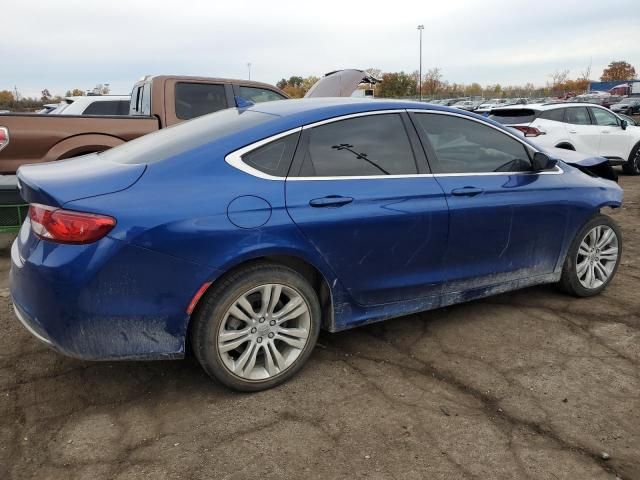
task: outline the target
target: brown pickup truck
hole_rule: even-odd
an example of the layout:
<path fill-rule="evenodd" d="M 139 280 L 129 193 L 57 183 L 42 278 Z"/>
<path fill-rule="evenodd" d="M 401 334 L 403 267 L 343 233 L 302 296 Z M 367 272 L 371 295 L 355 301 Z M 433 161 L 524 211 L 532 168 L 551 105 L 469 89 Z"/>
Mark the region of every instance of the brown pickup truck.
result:
<path fill-rule="evenodd" d="M 236 106 L 236 96 L 256 103 L 287 98 L 286 94 L 274 86 L 257 82 L 216 78 L 173 76 L 147 76 L 135 84 L 132 91 L 129 116 L 87 116 L 28 114 L 0 114 L 0 174 L 12 174 L 23 164 L 53 161 L 105 150 L 156 130 L 215 111 Z"/>

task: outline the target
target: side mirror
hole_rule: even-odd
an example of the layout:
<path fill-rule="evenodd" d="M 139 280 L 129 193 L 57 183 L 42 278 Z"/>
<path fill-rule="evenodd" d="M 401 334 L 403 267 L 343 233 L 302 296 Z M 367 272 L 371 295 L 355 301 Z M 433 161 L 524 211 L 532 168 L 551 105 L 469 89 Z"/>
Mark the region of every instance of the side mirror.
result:
<path fill-rule="evenodd" d="M 532 161 L 533 171 L 541 171 L 548 170 L 556 166 L 557 160 L 551 158 L 546 154 L 542 152 L 536 152 L 533 157 Z"/>
<path fill-rule="evenodd" d="M 622 130 L 626 130 L 626 129 L 628 125 L 628 121 L 623 119 L 622 121 L 621 119 L 621 125 L 620 125 L 622 129 Z"/>

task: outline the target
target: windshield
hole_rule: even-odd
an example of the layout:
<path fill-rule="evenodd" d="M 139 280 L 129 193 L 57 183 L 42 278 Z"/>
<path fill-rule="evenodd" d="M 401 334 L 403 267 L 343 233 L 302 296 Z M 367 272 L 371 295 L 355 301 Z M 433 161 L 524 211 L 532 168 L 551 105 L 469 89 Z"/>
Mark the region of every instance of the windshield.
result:
<path fill-rule="evenodd" d="M 625 98 L 620 101 L 621 104 L 633 104 L 639 102 L 639 100 L 638 99 L 630 98 Z"/>
<path fill-rule="evenodd" d="M 156 131 L 98 154 L 104 159 L 123 164 L 132 164 L 155 163 L 219 139 L 245 129 L 253 127 L 273 119 L 274 115 L 251 111 L 235 109 L 226 109 Z"/>

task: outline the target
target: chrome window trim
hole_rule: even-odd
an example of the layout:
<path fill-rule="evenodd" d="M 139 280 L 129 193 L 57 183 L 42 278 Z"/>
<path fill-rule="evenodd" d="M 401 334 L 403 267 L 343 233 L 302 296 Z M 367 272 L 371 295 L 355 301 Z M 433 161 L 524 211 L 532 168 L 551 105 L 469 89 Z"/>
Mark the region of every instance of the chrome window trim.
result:
<path fill-rule="evenodd" d="M 269 143 L 291 134 L 319 126 L 343 120 L 373 115 L 394 114 L 407 112 L 416 113 L 423 113 L 461 117 L 492 128 L 516 140 L 524 146 L 536 152 L 540 151 L 516 136 L 484 121 L 459 113 L 421 109 L 391 109 L 387 110 L 377 110 L 343 115 L 319 121 L 282 132 L 253 143 L 225 155 L 225 162 L 235 168 L 253 176 L 267 180 L 292 181 L 364 180 L 415 178 L 430 178 L 464 176 L 546 175 L 564 174 L 564 170 L 557 165 L 551 170 L 536 172 L 529 171 L 513 172 L 488 172 L 466 173 L 434 173 L 390 175 L 349 176 L 311 177 L 280 177 L 267 174 L 243 162 L 242 156 Z"/>
<path fill-rule="evenodd" d="M 302 127 L 297 127 L 266 138 L 248 145 L 226 155 L 225 158 L 225 162 L 237 169 L 256 177 L 268 180 L 276 180 L 283 181 L 287 178 L 267 174 L 243 162 L 242 156 L 250 152 L 267 144 L 294 133 L 298 133 L 302 131 Z"/>

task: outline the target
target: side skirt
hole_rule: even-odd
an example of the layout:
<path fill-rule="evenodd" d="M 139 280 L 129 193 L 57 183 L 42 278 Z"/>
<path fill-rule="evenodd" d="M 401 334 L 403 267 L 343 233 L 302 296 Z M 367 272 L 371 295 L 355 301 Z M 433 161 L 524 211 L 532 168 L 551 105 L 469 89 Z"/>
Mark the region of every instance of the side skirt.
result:
<path fill-rule="evenodd" d="M 335 318 L 333 323 L 326 328 L 330 332 L 338 332 L 356 327 L 416 313 L 422 312 L 479 299 L 536 285 L 559 282 L 561 275 L 561 271 L 553 273 L 525 278 L 453 293 L 407 301 L 364 307 L 354 306 L 350 304 L 334 305 Z"/>

